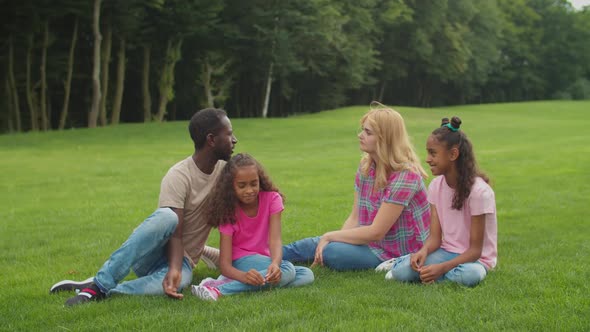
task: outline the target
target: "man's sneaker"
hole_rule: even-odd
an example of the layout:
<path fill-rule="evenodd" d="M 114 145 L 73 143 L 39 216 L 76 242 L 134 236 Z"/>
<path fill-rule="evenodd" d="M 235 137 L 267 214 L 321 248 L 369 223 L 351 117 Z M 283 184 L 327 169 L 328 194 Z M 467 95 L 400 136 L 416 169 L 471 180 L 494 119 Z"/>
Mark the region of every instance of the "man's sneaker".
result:
<path fill-rule="evenodd" d="M 75 296 L 69 299 L 65 302 L 65 306 L 73 306 L 85 303 L 92 301 L 97 301 L 101 300 L 105 298 L 105 294 L 101 292 L 99 288 L 95 284 L 91 284 L 88 288 L 83 289 Z"/>
<path fill-rule="evenodd" d="M 82 281 L 63 280 L 55 284 L 51 287 L 49 292 L 51 293 L 55 293 L 63 291 L 71 291 L 80 290 L 89 287 L 93 282 L 94 277 L 91 277 L 87 279 Z"/>
<path fill-rule="evenodd" d="M 204 286 L 192 285 L 191 288 L 191 293 L 201 299 L 207 301 L 217 301 L 218 297 L 221 295 L 219 291 L 215 288 L 214 287 Z"/>
<path fill-rule="evenodd" d="M 387 260 L 378 265 L 375 269 L 376 272 L 384 272 L 390 270 L 393 266 L 396 260 L 396 258 L 391 258 L 393 259 Z"/>

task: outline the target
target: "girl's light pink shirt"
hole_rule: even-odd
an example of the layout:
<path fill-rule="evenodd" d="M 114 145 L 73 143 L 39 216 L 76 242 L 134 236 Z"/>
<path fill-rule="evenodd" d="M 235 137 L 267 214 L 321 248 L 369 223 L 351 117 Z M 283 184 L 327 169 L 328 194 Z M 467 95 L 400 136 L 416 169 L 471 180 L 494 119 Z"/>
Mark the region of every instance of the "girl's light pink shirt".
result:
<path fill-rule="evenodd" d="M 444 176 L 437 176 L 430 184 L 428 190 L 428 199 L 431 204 L 435 205 L 442 231 L 442 241 L 441 248 L 450 252 L 457 253 L 464 253 L 469 247 L 470 237 L 471 217 L 484 214 L 485 216 L 485 229 L 482 254 L 478 261 L 484 265 L 488 270 L 494 268 L 497 262 L 497 225 L 495 195 L 491 187 L 482 179 L 478 177 L 471 189 L 471 193 L 464 203 L 462 210 L 455 210 L 451 208 L 455 190 L 449 187 L 445 180 Z"/>

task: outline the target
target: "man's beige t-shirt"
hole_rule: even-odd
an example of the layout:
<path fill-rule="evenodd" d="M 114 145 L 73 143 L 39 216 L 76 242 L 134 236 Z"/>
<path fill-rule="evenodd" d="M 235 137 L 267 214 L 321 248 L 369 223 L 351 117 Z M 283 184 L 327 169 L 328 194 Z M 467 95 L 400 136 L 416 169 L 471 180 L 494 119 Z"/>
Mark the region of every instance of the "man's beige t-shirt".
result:
<path fill-rule="evenodd" d="M 211 229 L 203 217 L 204 209 L 203 202 L 215 184 L 218 177 L 226 163 L 225 161 L 218 161 L 212 173 L 208 174 L 203 173 L 196 165 L 191 156 L 173 165 L 162 180 L 159 201 L 159 207 L 169 207 L 183 209 L 184 216 L 183 231 L 182 238 L 185 252 L 185 256 L 189 258 L 193 267 L 198 261 L 205 245 Z"/>

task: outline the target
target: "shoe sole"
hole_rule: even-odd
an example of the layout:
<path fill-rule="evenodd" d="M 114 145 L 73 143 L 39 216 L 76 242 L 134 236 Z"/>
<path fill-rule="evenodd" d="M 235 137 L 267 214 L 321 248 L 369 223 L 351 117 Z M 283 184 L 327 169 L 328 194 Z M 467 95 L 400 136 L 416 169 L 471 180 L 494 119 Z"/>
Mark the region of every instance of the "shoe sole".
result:
<path fill-rule="evenodd" d="M 94 278 L 95 277 L 91 277 L 87 279 L 82 281 L 63 280 L 53 285 L 50 289 L 49 293 L 55 293 L 63 291 L 72 291 L 78 289 L 82 289 L 88 287 L 93 282 Z"/>
<path fill-rule="evenodd" d="M 216 301 L 217 299 L 210 294 L 210 292 L 200 287 L 204 287 L 202 286 L 197 286 L 193 285 L 191 288 L 191 293 L 202 300 L 207 301 Z"/>

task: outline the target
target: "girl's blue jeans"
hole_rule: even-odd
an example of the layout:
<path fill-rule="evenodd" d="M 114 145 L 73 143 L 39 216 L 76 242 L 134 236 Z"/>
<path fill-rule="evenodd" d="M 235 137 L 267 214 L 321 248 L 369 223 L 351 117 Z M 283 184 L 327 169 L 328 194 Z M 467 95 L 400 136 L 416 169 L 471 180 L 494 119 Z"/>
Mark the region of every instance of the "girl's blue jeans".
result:
<path fill-rule="evenodd" d="M 223 284 L 217 287 L 221 294 L 228 295 L 251 291 L 257 291 L 274 287 L 293 287 L 302 286 L 314 282 L 314 273 L 308 268 L 299 266 L 295 266 L 290 262 L 283 260 L 280 266 L 281 273 L 281 278 L 278 284 L 274 285 L 268 284 L 261 286 L 253 286 L 234 280 Z M 263 277 L 266 276 L 268 267 L 272 261 L 270 257 L 256 254 L 242 257 L 233 261 L 232 264 L 238 270 L 246 272 L 252 269 L 257 270 Z"/>
<path fill-rule="evenodd" d="M 487 270 L 481 263 L 477 262 L 460 264 L 446 273 L 437 280 L 437 282 L 448 280 L 466 286 L 473 287 L 482 281 L 487 276 Z M 419 273 L 412 269 L 410 263 L 410 255 L 405 255 L 396 260 L 391 271 L 393 279 L 408 282 L 420 281 Z M 440 248 L 428 255 L 424 265 L 436 264 L 448 261 L 458 256 L 459 254 L 450 252 Z"/>
<path fill-rule="evenodd" d="M 168 271 L 168 264 L 166 250 L 166 244 L 173 233 L 178 223 L 177 215 L 169 208 L 159 208 L 142 223 L 137 227 L 122 246 L 113 253 L 98 272 L 94 279 L 95 284 L 106 294 L 159 295 L 165 294 L 162 285 L 163 280 Z M 192 279 L 192 269 L 186 256 L 182 265 L 182 279 L 178 291 L 189 285 Z M 132 269 L 138 278 L 132 280 L 121 282 L 130 272 Z"/>
<path fill-rule="evenodd" d="M 374 268 L 380 264 L 382 260 L 374 254 L 368 246 L 364 245 L 355 245 L 339 242 L 330 242 L 324 249 L 322 253 L 323 261 L 324 265 L 332 269 L 340 271 L 370 269 Z M 320 239 L 320 236 L 303 239 L 283 246 L 283 259 L 293 262 L 312 262 L 315 256 L 315 252 Z"/>

